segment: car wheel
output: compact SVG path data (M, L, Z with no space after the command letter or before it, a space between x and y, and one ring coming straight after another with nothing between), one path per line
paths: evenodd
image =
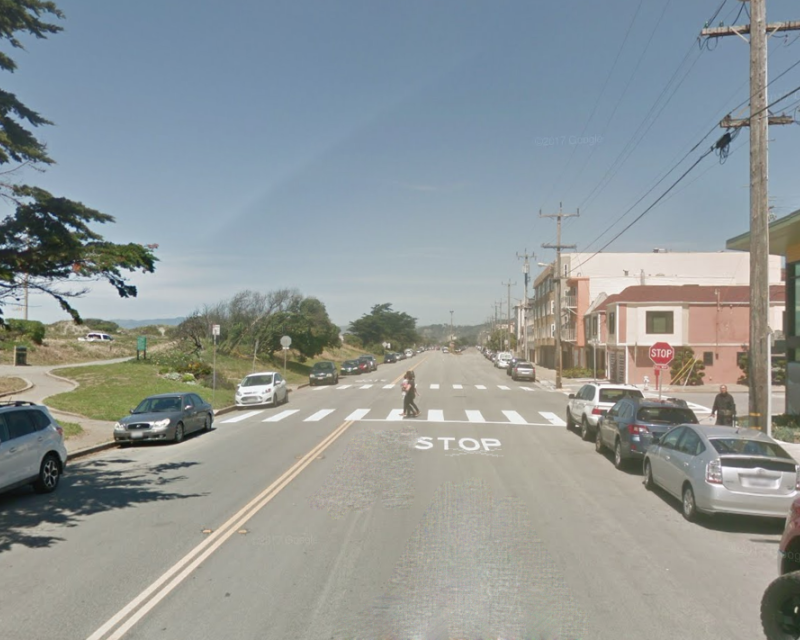
M772 581L763 594L761 604L761 621L763 631L768 640L788 640L800 637L800 571L795 571L781 576Z
M615 443L614 456L614 465L616 469L621 470L626 466L626 459L622 455L622 451L621 442L618 438Z
M605 448L602 439L601 433L599 429L595 432L595 449L597 453L603 453Z
M208 432L212 429L212 419L210 415L206 415L205 419L204 420L203 431Z
M574 427L575 425L568 407L567 411L566 422L566 427L568 431L570 431L575 428Z
M651 465L649 460L646 460L644 464L644 478L643 483L645 488L649 491L653 490L654 486L654 482L653 478Z
M44 458L41 464L38 478L33 486L36 492L42 494L53 492L58 486L61 474L61 467L58 459L55 454L49 453Z
M581 423L581 436L584 441L590 441L591 435L587 418L584 416Z
M289 400L289 391L287 390L286 389L285 394L283 404L288 404Z
M178 423L175 429L174 443L179 443L183 441L185 433L184 427L183 423Z
M691 486L688 484L683 488L682 499L682 512L685 519L690 522L695 522L697 519L697 512L695 499L695 495Z

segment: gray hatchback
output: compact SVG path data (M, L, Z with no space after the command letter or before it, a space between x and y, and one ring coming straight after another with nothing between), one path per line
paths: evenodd
M212 429L213 421L213 411L212 406L195 393L179 392L151 396L144 399L136 408L131 410L130 415L123 418L116 423L114 429L115 441L122 444L144 441L163 440L181 442L185 435L197 431L208 431Z

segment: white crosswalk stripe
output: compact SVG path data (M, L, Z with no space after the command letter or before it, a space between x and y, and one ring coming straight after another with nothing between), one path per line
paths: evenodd
M476 410L466 410L467 417L470 422L483 423L486 421L480 411Z
M486 390L487 387L483 385L475 385L477 390Z
M527 424L527 422L518 412L509 410L503 410L502 412L508 419L510 423L517 424Z
M385 420L390 421L403 420L402 415L403 409L393 409L389 414Z
M498 388L502 390L509 390L511 389L507 386L502 385L498 385Z
M459 384L453 384L453 389L463 389L463 385Z
M355 421L363 419L370 411L370 409L358 409L354 411L348 416L347 416L346 420L351 421Z
M440 387L440 385L438 384L430 384L430 389L433 390L438 390Z
M329 389L330 387L326 385L327 386L316 386L311 389L314 391L323 391L321 390Z
M444 422L444 414L443 410L428 410L427 417L428 421Z
M336 388L342 390L350 388L354 385L348 384L344 384L346 385L340 385Z
M300 410L294 409L288 409L290 410L285 410L277 414L271 416L262 422L277 422L285 418L298 412Z
M249 418L257 415L264 412L262 410L258 410L254 411L250 411L222 421L221 424L227 424L240 422Z
M390 389L394 388L395 385L391 384L388 384L383 386L383 389Z
M560 417L555 414L551 412L539 412L542 416L552 424L556 426L566 426L566 422L563 421Z
M529 387L518 387L522 390L527 391L533 391L533 389Z
M372 388L373 385L371 384L366 384L362 386L361 385L360 389L368 389Z
M325 409L318 411L304 420L304 422L312 422L321 420L335 411L334 409Z

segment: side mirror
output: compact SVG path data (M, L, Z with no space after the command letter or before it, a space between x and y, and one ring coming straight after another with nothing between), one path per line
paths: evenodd
M191 405L186 405L184 408L185 411L188 411L192 409L194 407Z
M133 414L134 413L134 409L133 408L129 410L129 414Z
M569 394L568 399L573 399L575 398L575 394Z
M655 444L660 444L661 434L656 433L652 433L652 443Z

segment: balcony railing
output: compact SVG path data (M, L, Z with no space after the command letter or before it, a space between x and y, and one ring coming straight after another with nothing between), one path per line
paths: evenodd
M575 342L576 340L576 327L572 326L562 326L562 341Z
M573 309L577 307L577 295L573 294L566 294L563 299L563 307Z

